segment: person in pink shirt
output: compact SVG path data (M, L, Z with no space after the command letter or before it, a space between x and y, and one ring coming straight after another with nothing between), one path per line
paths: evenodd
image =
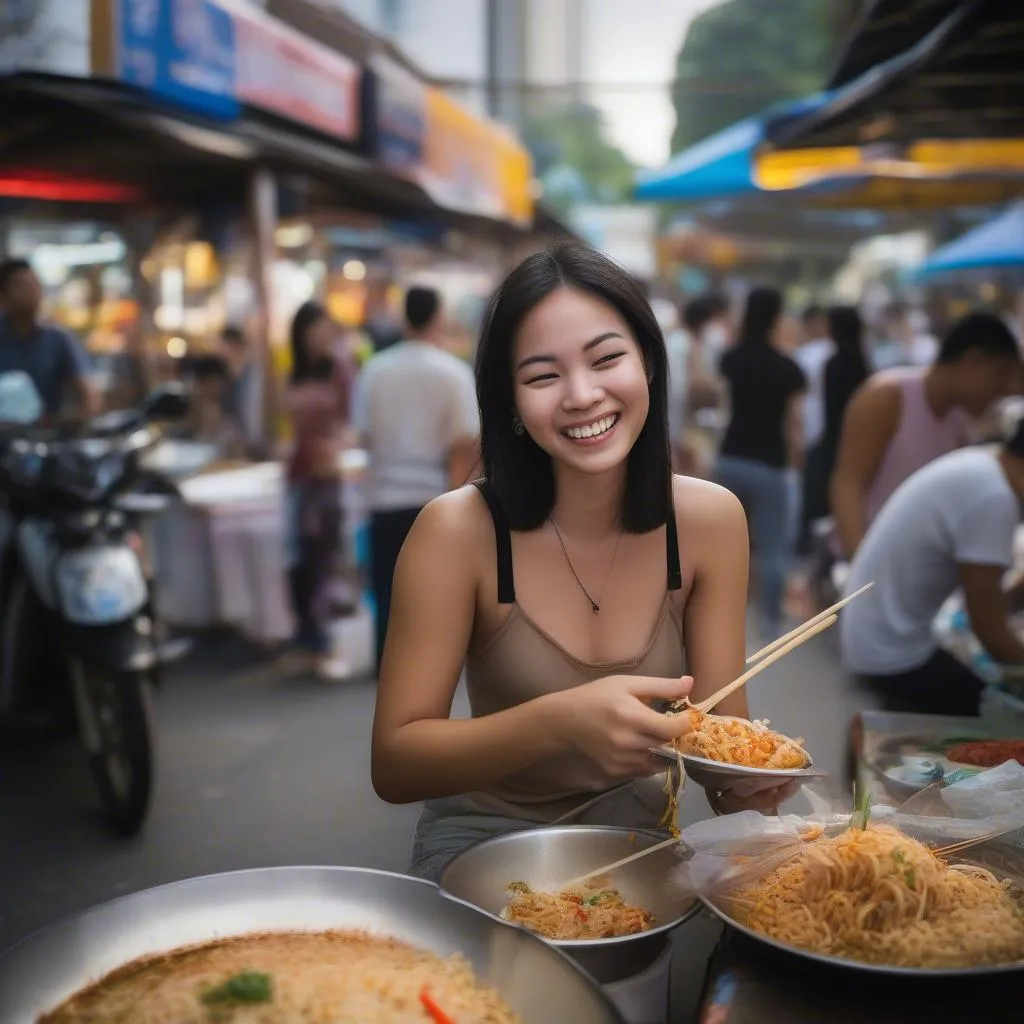
M994 401L1020 390L1021 359L1017 341L1001 319L989 313L973 312L957 321L943 339L938 356L930 368L904 367L876 373L852 396L844 416L836 462L830 485L830 502L844 556L852 559L872 521L889 497L912 473L967 442L970 419L981 416Z
M328 596L327 592L340 546L343 516L338 458L349 416L352 373L348 359L338 347L338 328L322 306L308 301L295 314L291 331L292 369L285 402L292 419L295 441L287 465L290 523L289 582L297 626L295 645L313 657L315 670L322 676L335 679L348 673L345 665L330 654L330 638L326 628Z

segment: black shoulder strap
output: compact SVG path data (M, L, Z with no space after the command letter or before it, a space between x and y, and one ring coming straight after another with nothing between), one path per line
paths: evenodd
M670 592L682 589L682 581L675 510L670 481L670 497L666 525L667 587Z
M482 479L473 482L487 503L494 525L497 555L497 578L498 600L500 604L515 604L515 592L510 530L507 517L496 492L487 480Z

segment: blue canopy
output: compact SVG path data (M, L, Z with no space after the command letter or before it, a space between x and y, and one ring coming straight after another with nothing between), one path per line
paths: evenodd
M753 162L757 149L766 138L766 126L801 117L823 105L829 98L823 94L817 94L789 103L777 105L760 115L745 119L704 139L673 156L665 166L659 170L639 172L636 177L635 197L644 200L666 200L685 201L735 196L761 191L753 179Z
M935 250L919 269L919 274L929 274L981 268L1024 267L1024 203L1019 203L989 221L969 231L957 239Z

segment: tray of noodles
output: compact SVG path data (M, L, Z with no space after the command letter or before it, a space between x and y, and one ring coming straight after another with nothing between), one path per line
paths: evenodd
M602 990L561 952L522 929L511 929L440 891L434 884L405 876L365 869L296 867L243 871L188 880L126 896L72 917L23 941L0 959L0 1020L5 1024L284 1024L318 1021L388 1024L559 1024L568 1020L597 1024L622 1024L621 1017Z
M772 852L733 858L737 883L729 885L722 876L700 896L708 908L724 922L751 938L788 954L836 966L889 975L943 977L1024 972L1024 849L998 839L966 849L958 856L940 857L928 846L888 823L852 825L834 835L810 828L797 847L780 845ZM756 857L764 870L750 867Z
M799 739L794 740L769 728L767 721L749 721L745 719L701 713L691 708L686 712L690 717L690 730L673 744L653 748L653 752L671 761L682 760L688 776L699 785L713 787L723 778L776 778L780 784L786 781L824 777L826 773L814 767L812 759Z

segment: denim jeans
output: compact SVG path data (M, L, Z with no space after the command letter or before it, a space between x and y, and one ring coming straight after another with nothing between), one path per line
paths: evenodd
M760 587L761 630L766 639L772 639L783 632L783 601L792 548L792 490L787 470L758 461L730 456L718 456L715 475L716 481L735 494L746 510L754 550L753 556Z

